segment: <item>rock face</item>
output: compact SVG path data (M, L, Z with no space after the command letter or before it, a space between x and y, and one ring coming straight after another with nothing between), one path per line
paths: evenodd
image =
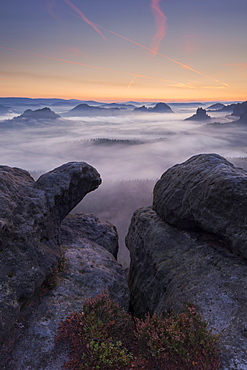
M78 215L68 215L63 222L61 231L62 239L63 244L67 245L72 243L73 241L77 242L83 239L89 240L103 247L117 259L118 249L118 236L117 232L116 227L108 222L103 222L98 219L95 215L91 214L80 214Z
M162 219L174 226L189 229L199 229L215 234L223 240L232 252L247 259L247 231L246 227L247 221L247 171L234 167L234 165L218 155L212 154L195 156L180 165L176 165L165 172L155 186L154 191L153 208Z
M206 114L206 110L205 110L202 108L198 108L195 115L192 116L184 120L192 120L201 121L211 119L211 117L210 116Z
M192 302L202 316L208 323L209 328L220 335L220 346L222 362L222 369L226 370L233 369L243 370L247 368L247 353L246 326L247 314L246 310L247 298L246 286L247 272L247 264L242 260L237 258L226 249L223 244L212 236L207 236L200 233L176 229L160 219L156 213L149 207L136 211L132 219L126 241L127 246L130 251L131 262L129 276L129 283L131 295L130 300L132 308L136 315L143 316L147 312L160 314L167 310L179 311L183 303Z
M64 260L62 268L56 274L56 283L52 290L45 294L36 305L31 304L24 309L24 313L15 327L10 340L13 344L11 354L3 366L1 361L5 356L4 346L0 358L0 367L6 370L40 369L53 370L62 369L64 364L68 359L68 348L55 345L54 339L60 322L64 320L73 312L81 312L86 299L91 298L103 291L109 292L109 296L127 310L129 305L129 292L125 272L109 251L116 253L118 246L116 229L112 224L99 221L93 214L78 214L69 216L62 222L61 231L62 252Z
M136 211L133 215L126 240L127 247L130 251L131 263L129 273L129 283L131 295L131 306L135 314L143 316L147 311L161 313L170 309L178 311L184 302L193 302L213 332L220 334L220 347L223 370L235 369L242 370L247 369L246 310L247 299L246 286L247 273L246 248L246 215L247 181L246 172L235 167L223 158L215 154L196 156L181 164L177 165L166 171L154 188L153 208L144 208Z
M84 162L70 162L42 176L35 182L28 172L17 168L12 168L5 166L0 166L0 231L1 235L0 246L0 340L1 343L18 317L21 309L27 301L42 284L49 274L53 273L61 260L61 249L59 245L59 227L61 222L72 208L89 192L97 188L101 182L100 176L94 168Z

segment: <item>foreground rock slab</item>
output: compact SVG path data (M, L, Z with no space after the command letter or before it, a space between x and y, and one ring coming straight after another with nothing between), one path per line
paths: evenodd
M93 167L83 162L70 162L42 176L35 182L29 173L21 169L4 166L0 166L0 343L2 342L17 319L21 309L42 284L48 275L52 274L59 264L62 255L59 243L59 227L61 222L75 205L89 192L97 188L101 182L100 175Z
M64 345L56 346L54 340L60 322L66 319L72 312L82 312L85 300L98 294L102 291L106 291L112 299L116 301L127 310L129 305L129 292L125 272L108 249L115 249L118 237L115 227L111 224L102 222L93 215L89 214L82 214L78 215L71 215L63 221L61 228L61 236L63 256L63 262L55 277L55 285L52 290L35 299L24 309L21 318L10 335L11 348L8 349L8 342L3 348L0 358L4 359L5 363L0 361L1 369L10 370L37 369L60 370L68 359L68 348ZM97 243L94 239L97 234ZM7 357L8 350L11 353ZM88 225L91 225L89 231Z
M242 370L247 369L247 313L246 309L247 301L246 285L247 273L247 171L237 168L218 154L202 154L193 157L181 164L175 166L166 171L154 187L153 198L153 207L137 210L133 216L125 242L130 252L131 262L129 276L129 283L131 295L131 305L135 315L144 316L148 311L161 313L167 310L179 310L184 303L189 302L193 303L214 333L220 334L220 346L223 370L235 369Z
M214 235L207 235L197 232L185 231L173 227L161 220L157 214L150 208L143 208L134 213L126 240L126 244L130 251L131 262L129 274L130 298L132 309L136 315L143 317L147 312L160 314L167 310L179 311L184 303L189 302L194 304L213 332L220 334L220 346L222 362L222 369L226 370L233 369L243 370L247 368L247 313L246 309L247 303L246 283L247 279L247 267L246 262L230 253Z

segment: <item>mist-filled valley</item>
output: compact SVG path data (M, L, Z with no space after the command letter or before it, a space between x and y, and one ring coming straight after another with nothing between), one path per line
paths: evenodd
M93 213L102 220L108 220L118 228L120 248L119 260L124 266L128 266L128 253L124 246L124 239L134 210L152 204L152 190L155 183L165 170L174 165L182 162L195 154L204 153L217 153L242 167L246 167L247 148L246 144L247 134L247 125L235 123L238 118L225 111L207 112L213 118L204 121L190 120L184 120L193 115L198 107L207 108L211 103L180 104L168 104L172 109L173 113L160 113L135 111L131 108L107 111L87 112L82 116L67 117L66 113L76 105L52 104L49 108L61 117L53 119L15 118L26 110L26 106L18 105L0 116L0 146L1 164L13 167L19 167L28 170L35 179L41 174L70 161L81 161L86 162L95 167L100 174L103 182L99 189L87 195L72 212L88 212ZM49 105L41 104L30 109L38 109Z

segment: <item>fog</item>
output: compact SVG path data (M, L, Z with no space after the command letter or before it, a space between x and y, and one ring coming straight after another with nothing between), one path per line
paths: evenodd
M220 113L210 113L214 121L222 124L214 125L192 121L183 120L195 113L196 108L192 106L187 107L176 105L173 113L136 113L127 110L115 116L90 116L67 118L60 118L52 120L32 120L26 121L5 119L13 118L14 114L1 116L0 129L0 146L1 164L26 169L36 178L41 174L70 161L84 161L95 167L101 175L103 182L99 189L88 195L73 212L91 212L95 214L102 220L107 220L116 225L119 233L120 248L119 261L126 267L128 263L128 256L124 247L124 240L130 220L134 210L140 207L150 205L152 201L152 190L155 183L165 170L171 166L184 161L195 154L215 152L245 166L247 130L244 125L228 124L235 119L224 112Z

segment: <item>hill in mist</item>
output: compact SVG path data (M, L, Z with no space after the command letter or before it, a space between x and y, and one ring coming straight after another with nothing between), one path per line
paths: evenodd
M13 118L13 120L47 120L60 118L60 116L54 112L49 108L45 107L45 108L34 110L29 109L24 111L24 113L17 117Z

